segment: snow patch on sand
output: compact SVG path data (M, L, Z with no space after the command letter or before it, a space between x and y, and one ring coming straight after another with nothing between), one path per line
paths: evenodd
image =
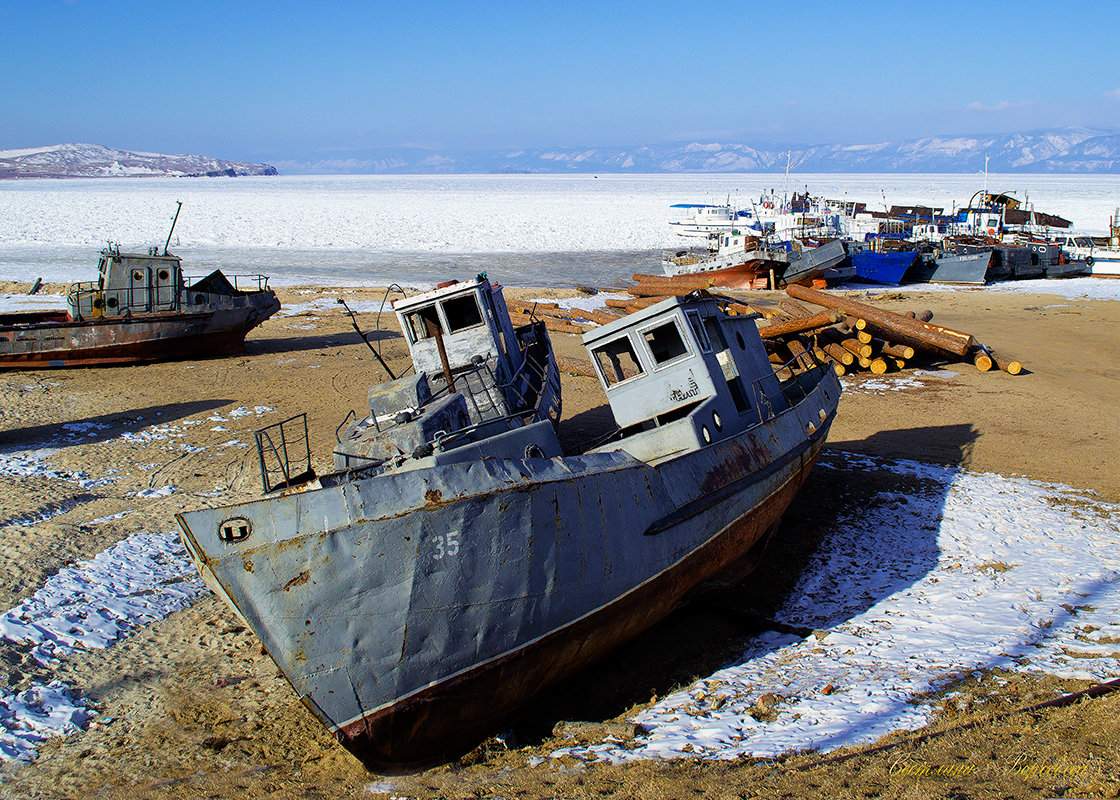
M197 577L176 534L137 533L88 560L64 569L48 579L32 597L0 617L0 643L30 643L32 656L44 666L82 649L106 648L136 630L190 604L206 587ZM34 683L22 693L0 691L0 761L34 759L38 745L50 737L70 735L84 728L93 716L93 704L59 681L45 685Z
M743 756L770 757L808 749L823 751L870 742L890 732L922 727L936 710L930 697L976 670L1005 669L1101 681L1120 674L1120 553L1114 548L1120 528L1120 508L1065 486L931 465L836 453L825 455L818 469L889 470L921 487L908 493L884 492L876 502L838 519L777 617L780 622L816 632L804 637L772 631L754 639L738 662L664 699L635 717L648 734L627 745L612 743L558 750L555 754L622 762L646 758L700 757L729 760ZM775 715L753 715L763 694L776 704Z

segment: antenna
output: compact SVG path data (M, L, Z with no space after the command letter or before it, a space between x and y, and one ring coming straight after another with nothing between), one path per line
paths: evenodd
M182 205L182 201L177 201L177 207L169 233L163 249L163 255L168 255L168 248Z

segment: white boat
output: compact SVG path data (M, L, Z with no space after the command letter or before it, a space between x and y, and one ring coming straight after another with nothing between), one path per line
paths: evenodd
M729 233L735 230L749 231L761 234L761 229L751 212L734 208L729 204L718 205L683 203L670 206L669 226L678 235L693 238L704 238L714 235Z
M1120 277L1120 248L1097 245L1090 236L1083 234L1075 234L1071 233L1055 237L1054 242L1059 245L1071 261L1084 261L1092 276Z

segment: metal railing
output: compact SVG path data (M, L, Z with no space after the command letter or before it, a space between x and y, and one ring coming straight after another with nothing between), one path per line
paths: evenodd
M783 411L794 408L806 399L819 384L823 373L828 367L816 358L813 352L807 350L778 367L772 375L765 375L752 382L749 395L759 416L759 424L773 418ZM780 398L782 402L775 409L775 404ZM788 373L787 377L782 377L782 373Z
M268 289L269 276L257 274L249 275L224 275L237 292L254 292ZM205 280L207 276L192 276L184 278L184 288L188 289L195 284Z
M266 427L255 432L262 482L266 494L313 480L316 476L312 466L306 412Z

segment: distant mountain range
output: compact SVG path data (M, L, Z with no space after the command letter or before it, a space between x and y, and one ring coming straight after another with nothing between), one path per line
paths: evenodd
M94 144L64 144L17 150L0 150L0 179L6 178L141 177L151 176L212 177L252 175L276 175L278 170L269 165L227 161L199 155L174 155L126 151Z
M625 147L517 149L428 149L417 147L393 147L331 152L331 156L305 156L276 161L274 165L227 161L204 156L138 153L89 144L68 144L18 150L0 150L0 178L180 176L222 176L296 174L481 174L694 173L783 172L789 161L799 173L965 173L983 169L986 155L990 171L1004 173L1120 174L1120 133L1104 130L1069 128L1020 134L992 136L942 136L903 141L856 145L760 146L738 143L697 143Z
M787 156L799 173L895 173L963 173L983 169L985 155L990 157L988 168L995 172L1076 173L1120 173L1120 132L1071 128L1030 133L995 136L942 136L896 142L857 145L759 146L737 143L696 143L632 147L555 148L506 150L433 150L418 148L382 148L334 153L329 157L280 160L274 163L285 174L411 173L605 173L780 172L786 169Z

